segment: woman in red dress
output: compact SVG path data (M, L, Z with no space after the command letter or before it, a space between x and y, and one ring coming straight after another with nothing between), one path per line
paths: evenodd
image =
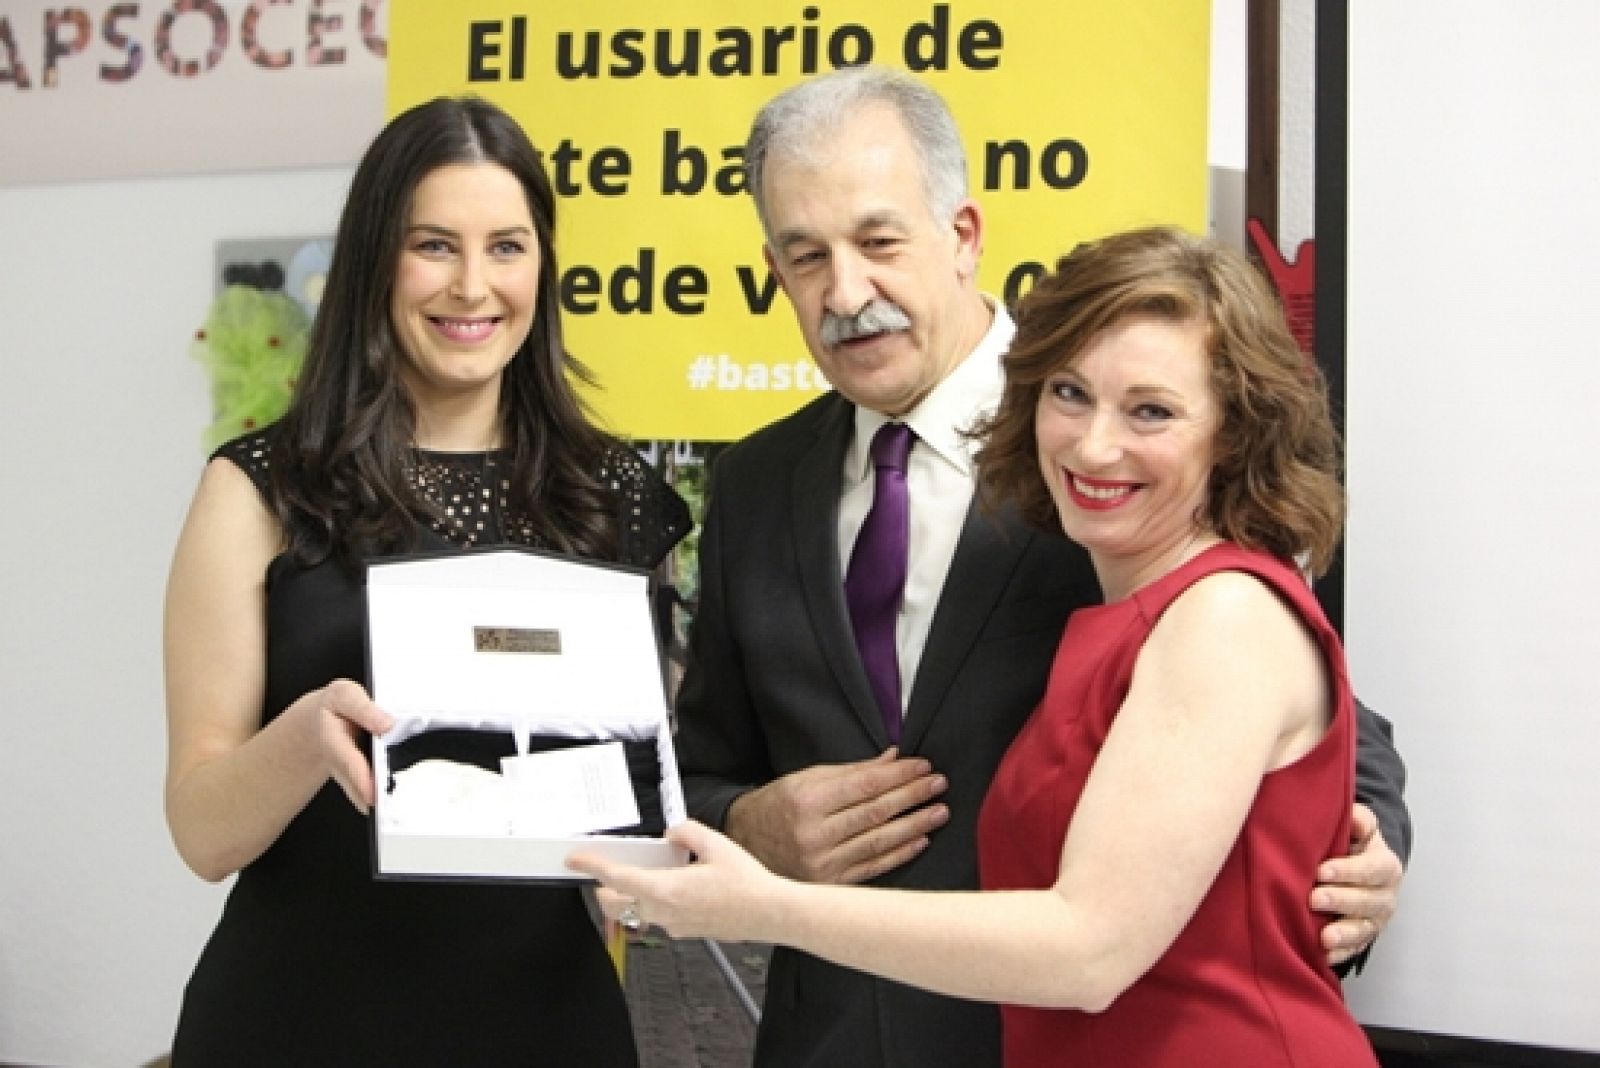
M609 906L681 934L776 942L938 992L1002 1003L1006 1065L1104 1064L1125 1068L1217 1066L1358 1068L1377 1063L1330 970L1308 900L1320 862L1346 851L1355 767L1353 702L1341 647L1301 572L1327 567L1344 518L1337 445L1320 379L1291 337L1272 291L1242 257L1213 243L1162 227L1108 238L1065 256L1020 304L1002 404L983 431L982 482L989 497L1069 536L1089 550L1106 602L1071 617L1042 702L1001 765L979 821L983 892L942 894L797 883L774 876L719 834L689 823L672 833L699 861L675 872L637 872L585 857L574 863L616 889Z

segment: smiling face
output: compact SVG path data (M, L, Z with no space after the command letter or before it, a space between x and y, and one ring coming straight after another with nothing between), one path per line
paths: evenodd
M1091 552L1108 599L1118 599L1168 570L1214 538L1204 515L1220 411L1210 383L1206 323L1200 320L1173 321L1136 315L1115 323L1094 337L1078 357L1046 378L1036 406L1035 427L1040 467L1066 534Z
M501 374L528 336L532 325L541 265L534 225L523 189L511 172L495 163L444 165L424 176L413 193L390 302L391 321L403 355L399 372L423 425L435 411L494 413L498 406Z
M918 155L898 115L888 104L872 104L831 130L826 141L807 153L777 153L768 161L762 192L768 233L767 258L790 300L810 351L830 383L849 400L892 416L906 413L978 345L991 319L974 282L982 228L981 213L972 201L962 201L951 219L936 219L929 208Z

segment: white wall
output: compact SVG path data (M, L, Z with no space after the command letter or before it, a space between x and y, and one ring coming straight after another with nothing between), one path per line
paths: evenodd
M1600 132L1595 109L1600 96L1600 6L1589 0L1412 0L1403 4L1350 3L1348 413L1350 516L1347 543L1346 639L1358 691L1393 717L1412 776L1408 794L1418 832L1400 910L1368 974L1350 986L1351 999L1368 1023L1600 1052L1600 713L1595 670L1600 654L1600 300Z
M1248 161L1247 144L1248 66L1246 12L1247 0L1212 0L1212 32L1210 44L1210 101L1208 137L1209 188L1208 232L1235 248L1246 248L1245 215L1245 171Z
M6 505L0 527L0 717L7 739L0 747L0 1062L82 1066L139 1064L167 1050L180 992L220 907L221 891L200 882L178 861L164 826L161 801L165 743L160 648L161 601L171 549L204 458L199 435L211 411L206 374L188 355L188 340L204 319L214 293L214 244L223 238L332 233L350 172L336 170L0 189L0 483Z
M1315 155L1316 0L1280 0L1279 21L1279 81L1278 212L1277 241L1282 254L1294 258L1302 241L1315 236Z

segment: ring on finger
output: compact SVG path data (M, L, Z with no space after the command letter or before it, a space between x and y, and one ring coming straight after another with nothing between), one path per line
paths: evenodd
M617 919L619 924L628 932L636 934L644 929L645 925L638 901L629 901L618 914Z

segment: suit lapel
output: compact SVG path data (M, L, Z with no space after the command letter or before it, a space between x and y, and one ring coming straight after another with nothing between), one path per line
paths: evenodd
M935 612L913 685L902 735L902 748L913 752L943 706L943 698L997 606L1015 568L1036 535L1024 525L982 510L976 499L970 507Z
M818 420L816 441L796 462L791 499L792 530L802 588L817 643L856 715L881 747L889 745L855 642L843 593L843 578L839 564L837 516L844 455L853 431L854 407L840 397Z

